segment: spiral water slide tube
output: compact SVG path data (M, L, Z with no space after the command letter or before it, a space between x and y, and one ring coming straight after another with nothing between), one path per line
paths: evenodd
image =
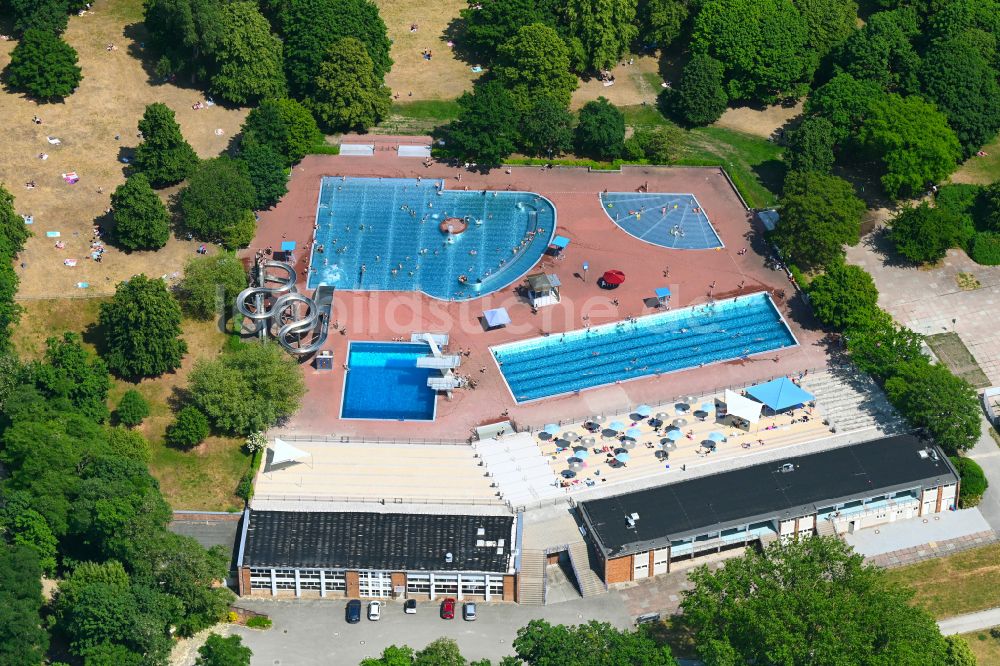
M254 334L269 332L275 322L279 327L276 334L277 341L290 353L301 356L313 353L321 348L327 338L333 298L333 287L319 286L311 298L298 293L295 286L296 272L289 263L274 261L267 261L261 265L260 286L247 288L238 295L236 301L236 309L254 324ZM310 342L303 346L302 339L310 329L313 333ZM278 271L284 275L274 275L270 269ZM305 313L299 312L304 307Z

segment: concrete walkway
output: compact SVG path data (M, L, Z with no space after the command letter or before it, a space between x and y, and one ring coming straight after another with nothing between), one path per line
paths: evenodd
M943 635L952 635L987 629L996 626L1000 626L1000 607L953 617L937 621Z

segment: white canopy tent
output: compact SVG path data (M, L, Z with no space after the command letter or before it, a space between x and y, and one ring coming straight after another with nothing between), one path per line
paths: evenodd
M763 404L747 398L737 393L727 389L724 396L728 414L745 420L751 423L758 423Z
M279 438L275 438L271 448L272 455L269 461L269 467L286 463L298 461L311 456L311 454L290 444Z

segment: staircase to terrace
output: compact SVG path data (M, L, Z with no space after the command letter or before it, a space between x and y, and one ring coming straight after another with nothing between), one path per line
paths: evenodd
M811 373L801 380L802 387L814 395L817 409L838 433L848 433L872 429L888 434L901 432L906 429L905 423L890 403L879 385L869 376L851 365L834 366L826 371Z

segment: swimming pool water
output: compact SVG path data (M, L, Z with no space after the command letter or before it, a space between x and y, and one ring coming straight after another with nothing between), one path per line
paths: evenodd
M768 295L760 293L748 296L656 314L620 322L497 346L491 350L516 401L524 402L649 375L665 373L739 358L796 345L796 340Z
M442 180L326 177L321 184L308 285L312 289L322 283L349 290L394 290L421 291L432 297L447 300L469 300L502 288L520 278L540 259L552 239L556 221L555 207L545 199L531 192L449 191ZM461 218L469 223L466 232L452 236L441 231L440 225L447 218Z
M615 224L631 235L646 242L673 249L712 249L724 247L720 237L710 222L707 215L694 195L687 194L620 192L611 192L601 194L602 207Z
M346 419L391 420L414 420L427 421L434 420L436 408L436 392L427 387L427 378L440 371L416 368L416 359L430 354L430 348L425 344L366 342L350 342L348 356L348 370L346 374L340 417Z

